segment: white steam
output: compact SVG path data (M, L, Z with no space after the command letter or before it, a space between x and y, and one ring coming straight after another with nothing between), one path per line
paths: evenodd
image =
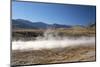
M61 48L71 46L80 45L84 45L95 44L95 37L76 37L78 38L73 37L69 38L70 37L59 37L56 32L55 34L53 31L49 30L50 31L46 31L44 35L44 37L37 37L36 40L24 41L21 40L17 41L12 41L12 49L15 50L37 50L46 49L57 48Z

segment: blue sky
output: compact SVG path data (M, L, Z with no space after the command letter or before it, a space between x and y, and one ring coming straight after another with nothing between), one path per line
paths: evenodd
M44 22L49 24L53 24L55 23L59 24L74 25L86 25L90 23L90 22L94 22L96 21L95 18L96 7L94 6L86 6L86 5L84 6L80 5L82 6L78 5L73 5L65 4L67 5L61 4L49 4L43 3L27 2L20 2L16 1L18 2L13 1L12 4L12 18L15 19L22 19L29 20L33 22Z

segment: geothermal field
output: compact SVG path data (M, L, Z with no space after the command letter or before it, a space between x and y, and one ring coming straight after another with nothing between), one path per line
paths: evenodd
M43 31L38 30L39 31L35 30L36 31L32 30L14 30L13 32L12 49L12 57L11 55L12 61L11 59L12 65L22 65L39 64L47 64L51 63L49 64L55 63L76 62L89 61L93 61L97 60L95 58L95 29L66 29L68 30L63 29L57 30L59 29L54 30L50 29L48 30L44 30L46 31L42 30ZM33 35L34 34L36 35Z
M62 48L70 46L75 46L80 45L81 46L85 44L86 44L90 45L95 44L95 37L87 37L73 38L69 38L65 37L64 39L52 39L48 40L50 39L46 40L37 40L23 41L19 40L17 41L13 41L12 44L13 44L12 47L13 50L38 50L47 49L58 48Z
M69 4L57 3L49 3L43 2L45 3L39 2L18 1L14 0L13 2L12 0L12 8L11 27L11 66L14 67L18 66L35 65L53 64L64 63L87 62L91 62L96 61L96 6L94 5Z

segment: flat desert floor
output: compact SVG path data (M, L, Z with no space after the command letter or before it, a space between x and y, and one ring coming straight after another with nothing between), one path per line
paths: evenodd
M17 50L13 50L12 53L12 58L11 56L12 60L12 65L22 65L37 64L47 64L51 63L49 64L54 63L58 63L67 62L65 63L70 62L74 62L89 61L95 61L96 60L95 51L95 45L94 44L90 45L86 44L88 45L82 46L83 45L73 46L61 48L48 49L36 50L23 51Z

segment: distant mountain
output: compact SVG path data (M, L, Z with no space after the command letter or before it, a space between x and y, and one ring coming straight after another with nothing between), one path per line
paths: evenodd
M70 28L72 26L68 25L64 25L58 24L53 24L53 27L58 28Z
M12 20L12 26L15 30L15 27L17 29L21 28L26 29L35 28L36 30L36 27L34 27L32 22L25 20L19 19L15 19L17 20Z
M27 20L21 19L13 19L12 22L12 27L15 29L19 29L19 28L23 29L21 28L26 29L41 29L54 28L70 28L72 26L68 25L56 24L49 24L42 22L32 22Z
M51 25L41 22L33 22L33 27L35 27L39 29L45 29L49 27L51 27Z
M96 23L93 23L88 26L90 27L95 27L96 25Z
M81 25L75 25L71 27L74 29L81 29L85 28L85 26Z

